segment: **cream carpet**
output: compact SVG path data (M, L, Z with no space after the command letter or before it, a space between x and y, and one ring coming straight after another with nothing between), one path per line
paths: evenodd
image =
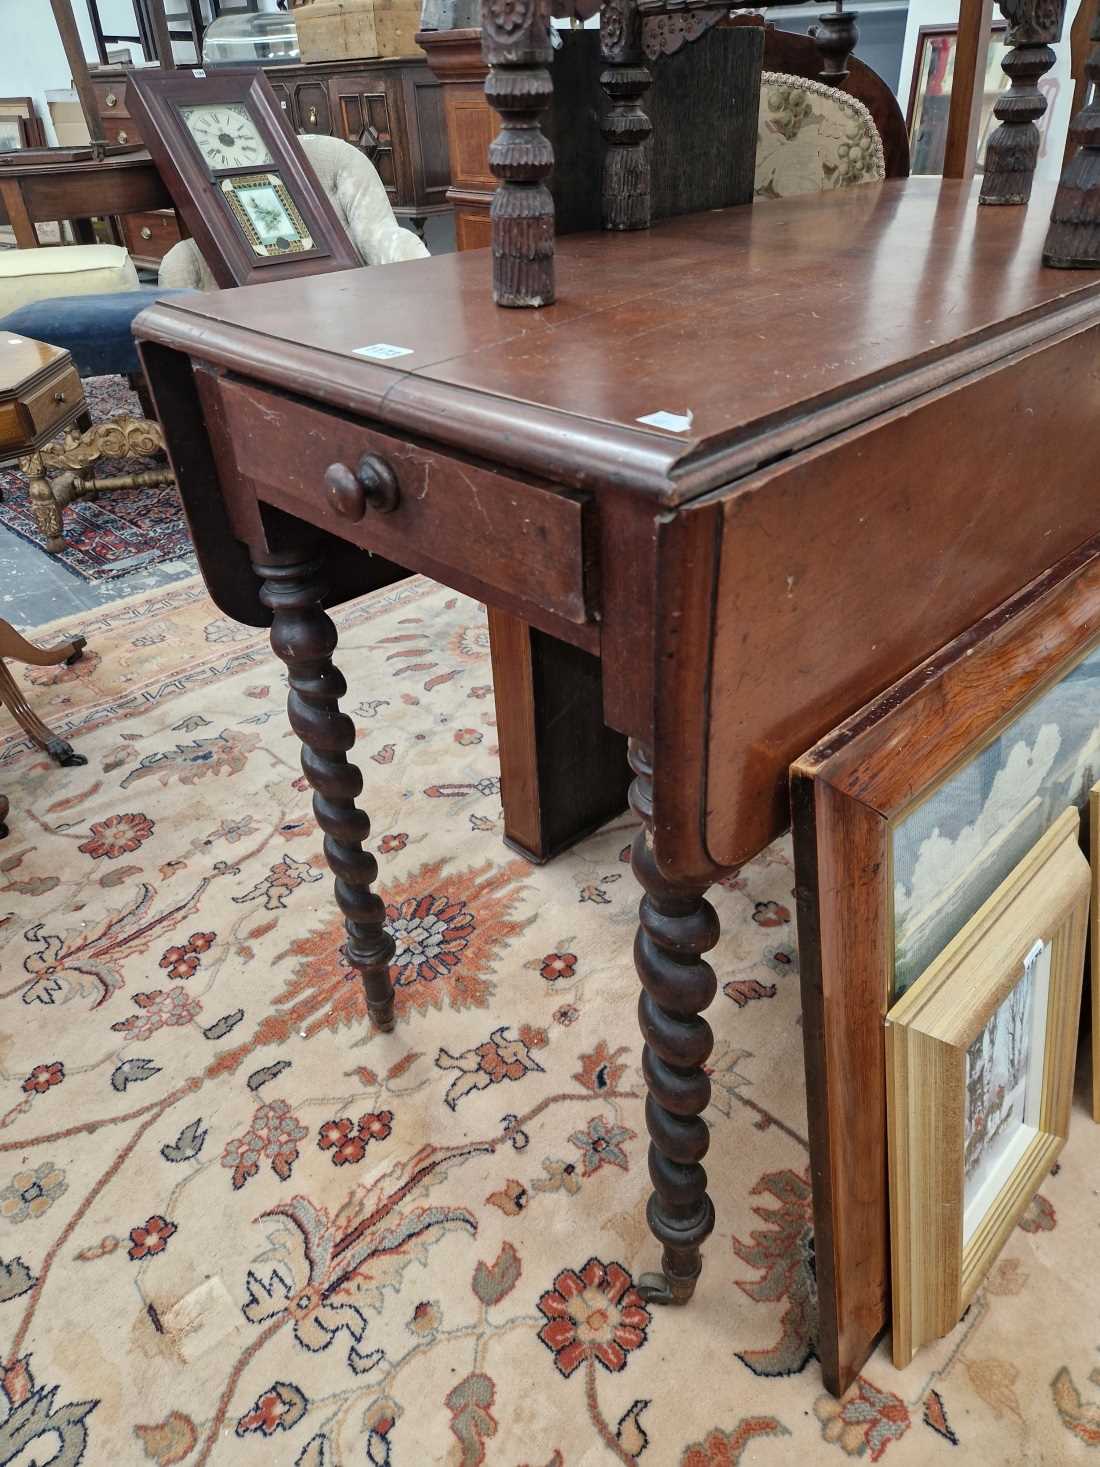
M487 636L479 607L416 579L344 610L342 655L397 952L397 1032L371 1036L359 987L340 960L341 931L284 708L282 671L260 635L224 620L194 581L81 618L90 652L72 669L21 670L39 711L90 758L87 768L60 771L0 723L0 786L12 797L11 836L0 848L0 1463L72 1464L526 1467L724 1467L773 1464L1100 1463L1099 1134L1080 1109L1065 1156L956 1332L898 1375L881 1348L845 1402L824 1395L814 1354L815 1298L790 850L780 842L716 895L721 919L710 1169L718 1217L698 1297L687 1311L646 1310L632 1281L657 1259L642 1216L648 1190L631 950L637 895L626 859L629 816L537 871L503 848Z

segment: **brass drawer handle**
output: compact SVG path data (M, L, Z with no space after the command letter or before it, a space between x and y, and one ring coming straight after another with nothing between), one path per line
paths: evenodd
M64 391L59 390L54 393L54 401L59 404L65 403L65 395Z
M106 107L116 107L118 100L117 96L112 90L106 94L104 99Z
M368 453L363 455L354 471L342 463L334 463L327 469L324 477L330 504L334 511L343 518L353 521L362 520L368 507L384 514L393 511L399 503L400 493L398 481L391 466L378 455Z
M143 226L140 230L140 237L144 240L149 240L152 236L152 229L148 226Z
M120 130L118 134L117 140L119 144L126 144L128 141L128 135L124 130Z

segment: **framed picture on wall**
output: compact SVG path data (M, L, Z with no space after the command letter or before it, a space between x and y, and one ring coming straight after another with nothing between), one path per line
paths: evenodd
M791 767L791 790L809 1122L816 1156L814 1200L819 1292L825 1308L843 1305L848 1319L886 1321L890 1291L884 1016L953 940L1069 805L1082 810L1100 776L1100 537L1062 561L840 725Z
M958 34L957 25L920 27L918 32L907 119L910 142L912 174L942 174ZM1006 25L997 23L992 29L984 74L981 115L977 146L977 170L982 171L988 135L994 125L993 106L999 93L1008 89L1009 79L1002 70L1001 62L1009 49L1005 43Z
M1081 814L1073 805L1062 813L888 1013L886 1027L894 1365L903 1369L921 1346L951 1331L1056 1159L1067 1137L1072 1102L1091 878L1079 844Z

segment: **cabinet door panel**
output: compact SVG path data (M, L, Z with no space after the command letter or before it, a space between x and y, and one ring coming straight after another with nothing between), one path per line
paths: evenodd
M335 134L361 148L374 165L393 204L409 202L409 189L404 185L398 160L400 121L400 93L391 79L374 72L334 78L330 85L333 97Z

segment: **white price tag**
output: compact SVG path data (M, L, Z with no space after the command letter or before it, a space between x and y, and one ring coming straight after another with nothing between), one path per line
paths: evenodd
M196 78L205 79L206 73L204 69L193 69L193 74Z
M690 409L681 414L660 410L635 420L642 425L651 426L672 432L681 433L688 431L691 427L693 422L693 414Z
M374 360L384 361L414 353L414 349L383 343L376 343L371 345L353 349L355 354Z

